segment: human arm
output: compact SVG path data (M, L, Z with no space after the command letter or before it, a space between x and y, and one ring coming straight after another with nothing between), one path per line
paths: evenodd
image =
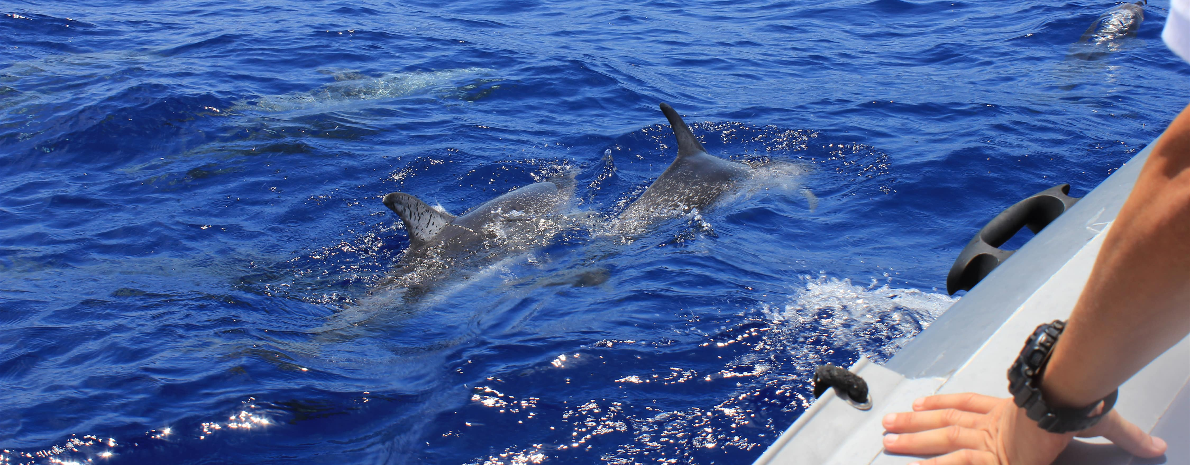
M1065 407L1081 407L1097 402L1190 332L1190 223L1190 106L1173 121L1153 148L1132 191L1106 237L1087 284L1076 305L1040 383L1048 404ZM1049 464L1062 451L1075 433L1053 434L1042 431L1012 400L967 394L920 398L912 413L892 414L885 418L885 447L889 452L919 455L949 454L922 463L945 464L976 463ZM1166 444L1154 439L1112 410L1098 425L1081 433L1087 436L1104 436L1134 454L1145 457L1162 455Z
M1190 332L1190 107L1186 107L1170 125L1154 147L1101 249L1086 287L1072 313L1060 343L1056 349L1041 382L1047 400L1061 406L1087 405L1105 396Z

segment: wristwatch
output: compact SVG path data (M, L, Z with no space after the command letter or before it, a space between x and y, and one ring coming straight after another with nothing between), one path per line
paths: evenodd
M1056 320L1037 327L1027 340L1017 359L1008 371L1009 389L1017 406L1025 409L1027 417L1037 422L1039 427L1051 433L1063 433L1083 430L1094 425L1111 410L1118 396L1118 389L1102 399L1082 408L1060 408L1049 405L1043 397L1040 384L1041 375L1065 326L1064 321ZM1095 415L1090 415L1102 404L1102 411Z

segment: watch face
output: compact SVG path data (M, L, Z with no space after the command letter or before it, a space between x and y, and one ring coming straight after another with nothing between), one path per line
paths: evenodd
M1035 348L1029 355L1027 360L1028 370L1036 372L1045 358L1048 352L1043 350L1039 348Z
M1010 382L1009 390L1018 406L1029 408L1026 404L1032 404L1030 401L1039 396L1040 392L1036 385L1035 377L1038 373L1040 367L1045 361L1054 341L1046 331L1051 324L1042 324L1037 327L1031 335L1027 338L1017 359L1009 370L1008 377ZM1042 341L1047 341L1043 345Z

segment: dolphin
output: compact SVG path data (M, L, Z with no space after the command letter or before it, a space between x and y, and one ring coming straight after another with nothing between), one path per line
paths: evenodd
M356 72L342 72L332 74L335 81L309 91L259 97L237 103L231 110L248 110L278 112L310 110L319 112L344 108L351 108L361 102L393 99L427 93L432 93L468 100L481 98L499 86L492 84L498 80L490 77L496 70L471 67L467 68L441 70L385 73L375 77Z
M1101 43L1125 37L1135 36L1140 25L1144 19L1144 6L1147 5L1147 0L1143 0L1133 3L1125 3L1112 8L1099 17L1084 33L1080 38L1078 42L1087 43Z
M1121 50L1124 45L1120 42L1126 38L1135 36L1144 19L1144 8L1148 0L1141 0L1134 3L1124 3L1110 9L1093 22L1072 47L1068 57L1086 60L1096 60L1104 57L1110 53Z
M739 183L751 177L753 170L748 165L723 159L709 154L675 110L669 104L661 103L660 108L670 123L678 146L677 156L668 168L647 188L643 194L626 208L618 217L622 224L634 229L653 222L683 215L695 209L703 210L711 206L724 195L735 191Z
M401 271L385 280L381 284L397 283L405 287L418 287L451 271L459 261L468 259L489 260L501 258L513 253L547 245L553 236L569 225L568 218L561 213L569 207L574 196L575 176L571 173L514 189L456 216L429 205L415 196L400 191L384 195L383 203L400 218L408 234L410 245L401 260Z

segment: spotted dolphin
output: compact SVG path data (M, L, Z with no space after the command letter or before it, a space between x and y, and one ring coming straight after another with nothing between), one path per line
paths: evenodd
M752 169L747 165L710 155L675 110L669 104L661 103L660 107L671 125L678 147L676 158L671 164L644 192L617 217L622 224L631 229L636 229L645 224L682 215L694 209L702 210L711 206L723 196L735 190L740 183L752 176Z
M499 258L512 253L546 245L550 239L568 225L567 218L562 214L570 205L574 195L575 181L572 173L518 188L492 199L457 216L431 206L411 194L396 192L385 195L382 202L399 217L407 231L410 244L402 259L401 271L386 279L382 284L396 283L406 287L416 287L441 276L457 267L458 260Z

